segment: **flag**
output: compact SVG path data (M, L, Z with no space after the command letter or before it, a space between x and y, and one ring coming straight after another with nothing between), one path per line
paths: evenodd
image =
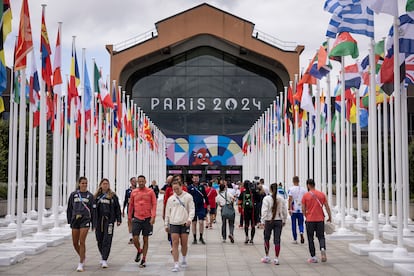
M397 5L398 1L394 0L361 0L361 4L367 6L371 9L377 14L381 13L385 13L394 16L398 16L398 7Z
M314 57L312 65L309 71L310 75L318 79L322 79L324 77L329 73L332 68L332 67L327 56L327 51L326 47L322 45L319 49L317 55Z
M0 96L0 114L5 111L5 108L4 104L3 97Z
M114 109L114 105L111 96L104 80L103 79L102 75L97 66L95 62L94 67L94 81L95 89L98 94L100 100L103 107L110 108Z
M250 133L249 133L245 141L244 141L242 149L243 155L247 155L248 150L248 146L249 147L251 142Z
M344 68L345 90L346 89L355 88L359 88L361 84L361 75L359 67L357 63L354 64L350 65L349 65Z
M69 104L70 102L72 97L77 97L78 95L77 87L79 86L80 82L78 65L76 51L75 45L75 41L73 38L72 47L71 67L70 74L69 93L68 92L69 100Z
M358 57L359 53L357 43L355 39L347 32L344 32L339 34L339 35L335 41L331 50L329 57L338 57L351 55L354 59Z
M61 70L61 53L60 34L60 29L59 27L57 35L55 51L54 60L53 82L54 93L60 95L61 93L61 84L63 83L62 79Z
M85 118L85 122L91 118L91 114L92 94L92 90L88 72L86 63L85 61L84 72L84 104Z
M15 66L14 70L18 70L26 68L27 58L26 60L27 55L32 49L33 47L32 34L30 22L30 17L28 5L28 0L23 0L22 5L20 17L19 32L17 42L17 48L15 54Z
M414 54L414 19L407 14L404 14L399 17L400 21L399 34L399 49L400 53L413 54Z
M360 3L356 2L345 6L340 14L340 17L342 20L338 28L339 33L343 32L347 32L366 36L373 39L374 37L374 21L373 12L368 6L362 6Z
M41 43L40 47L42 66L42 77L46 84L46 88L47 86L49 91L52 85L51 80L52 71L50 58L51 52L49 40L45 21L45 6L43 6L42 12L41 33Z
M37 70L36 65L36 61L34 52L32 52L31 71L29 82L29 97L30 109L32 113L33 111L33 128L35 128L39 125L40 121L39 100L39 94L40 88Z
M414 0L407 0L406 6L406 10L407 12L411 12L414 11Z
M414 54L412 54L408 56L405 61L405 66L406 70L405 81L407 84L411 84L414 85Z
M11 14L11 10L9 0L3 0L2 2L1 0L0 13L1 20L0 33L0 96L1 96L7 87L7 81L8 83L4 51L4 43L8 34L11 32L11 21L12 17Z
M303 110L307 111L311 116L315 115L315 110L314 105L312 101L312 95L310 95L309 86L308 84L304 84L303 87L302 96L300 106Z

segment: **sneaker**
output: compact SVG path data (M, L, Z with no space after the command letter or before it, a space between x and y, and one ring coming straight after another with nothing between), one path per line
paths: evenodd
M302 233L300 234L301 236L301 241L300 239L301 244L305 244L303 243L305 242L304 237Z
M250 244L254 244L253 239L252 239L248 242L250 242Z
M226 239L223 238L222 241L222 243L226 243Z
M141 259L141 255L142 253L141 252L137 252L135 260L135 262L139 262Z
M103 260L102 259L101 267L104 268L108 268L108 264L107 261Z
M203 238L200 238L199 241L203 244L205 244L205 242Z
M247 236L244 243L247 244L248 244L249 240Z
M243 225L239 225L238 228L244 228Z
M128 243L129 244L133 244L133 239L131 237Z
M174 265L174 267L170 270L173 272L179 272L180 270L179 266L178 265Z
M270 261L271 261L269 256L266 256L262 258L261 261L263 263L270 263Z
M313 257L312 257L308 259L308 263L318 263L317 257L315 256Z
M187 261L182 261L180 265L182 265L180 266L184 268L187 267L188 263L187 265Z
M139 266L141 268L145 268L146 266L146 262L143 258L143 260L141 260L141 262Z
M274 265L279 265L279 261L278 258L275 258L273 261Z
M297 240L293 240L292 243L293 244L298 244Z
M321 260L322 262L326 262L327 261L326 250L325 249L321 249Z
M83 272L84 270L83 263L79 263L76 271L79 272Z
M228 236L232 244L233 242L234 244L234 236L232 235L230 235Z
M195 238L192 243L193 244L197 244L197 240Z

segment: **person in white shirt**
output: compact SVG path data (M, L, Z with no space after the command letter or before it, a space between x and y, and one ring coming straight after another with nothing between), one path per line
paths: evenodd
M165 230L171 234L172 242L172 252L174 263L174 267L172 268L172 272L177 272L180 270L178 246L181 242L181 248L182 258L181 267L186 267L187 265L186 257L188 249L188 236L190 232L190 227L195 214L195 209L193 197L182 189L182 181L176 178L172 183L172 187L174 194L168 198L165 211Z
M233 242L234 244L234 231L235 213L230 217L226 217L223 213L223 207L226 205L230 206L234 208L234 203L235 199L234 195L230 192L229 193L229 188L224 184L220 184L219 190L219 194L217 195L216 200L217 204L221 207L222 217L222 239L223 243L226 242L227 232L227 223L228 221L229 229L229 236L228 236L232 244Z
M308 191L299 185L299 176L294 176L292 181L294 185L288 191L288 196L289 200L288 203L289 213L291 217L292 231L293 239L293 243L297 244L297 227L299 227L300 234L301 240L301 244L305 243L304 242L304 217L302 211L302 199L303 195Z
M281 242L280 240L282 228L285 224L287 217L287 212L286 203L283 197L279 195L277 191L278 187L277 183L270 184L270 195L265 196L262 203L261 214L261 223L264 224L264 241L265 257L260 260L264 263L270 263L269 251L270 243L270 238L273 231L273 236L275 252L275 258L272 262L276 265L279 265L279 260L280 246Z

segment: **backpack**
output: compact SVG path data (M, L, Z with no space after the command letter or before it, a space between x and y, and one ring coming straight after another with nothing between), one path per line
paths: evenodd
M249 209L253 208L252 195L251 193L247 193L245 192L243 196L243 198L242 205L244 209Z

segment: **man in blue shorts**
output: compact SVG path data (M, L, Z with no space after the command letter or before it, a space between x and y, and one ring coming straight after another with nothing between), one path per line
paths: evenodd
M192 183L188 187L188 191L193 197L195 208L195 214L194 218L192 222L192 232L194 237L193 244L197 244L197 219L199 222L199 240L202 244L206 244L203 238L204 222L206 216L206 212L205 205L207 206L207 212L211 211L206 191L204 186L199 184L199 175L192 175Z

